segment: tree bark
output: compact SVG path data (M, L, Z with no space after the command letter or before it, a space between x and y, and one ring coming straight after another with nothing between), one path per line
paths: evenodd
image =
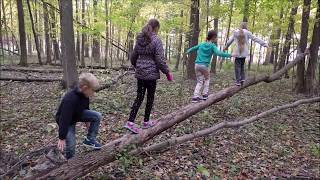
M270 76L266 75L251 78L246 81L243 86L232 86L210 95L207 100L196 104L190 104L183 107L176 111L166 115L158 119L158 124L155 126L139 133L138 135L128 134L107 144L99 151L92 151L86 154L77 156L69 160L68 163L65 163L60 166L47 171L42 174L36 174L32 177L30 179L37 177L37 179L46 179L50 178L61 179L71 179L80 177L96 169L101 166L109 163L115 160L117 155L124 150L129 151L138 149L134 147L140 146L162 132L179 123L191 116L201 111L209 106L232 96L238 92L246 88L261 82L271 82L281 78L287 70L291 68L305 56L305 54L299 54L294 61L291 62L283 68Z
M190 36L189 47L192 47L198 44L199 32L200 32L199 25L199 14L200 0L192 0L191 3L190 22L191 31L190 32ZM195 79L195 72L194 68L195 64L195 60L197 55L197 53L192 53L189 57L187 63L187 78L190 79Z
M177 54L177 58L176 58L177 60L175 66L175 70L178 70L179 69L179 65L181 57L182 46L183 40L182 28L183 26L183 20L181 23L181 28L179 28L179 34L178 43ZM181 10L180 17L182 20L183 16L183 10Z
M231 0L230 3L229 12L228 19L228 23L227 34L225 40L224 45L226 45L229 37L231 25L232 20L233 8L234 4L234 0ZM220 61L220 64L219 71L221 70L223 63L223 61Z
M78 75L76 67L75 48L74 36L73 21L73 12L72 1L66 0L61 0L59 1L60 11L61 37L62 41L61 40L62 52L62 59L64 72L63 77L63 85L66 85L66 87L71 88L75 87L77 85L78 79Z
M279 51L280 47L281 35L281 28L283 16L284 11L283 8L281 8L280 13L280 23L277 27L275 41L276 41L275 43L274 58L273 66L274 66L273 72L276 72L278 61Z
M105 0L105 14L106 18L105 25L105 34L106 38L105 43L105 68L108 68L108 62L109 46L109 39L108 41L109 35L109 24L108 17L109 19L108 4L108 0Z
M57 35L56 37L57 33L56 22L57 22L54 10L51 6L50 10L51 28L51 33L50 35L52 40L54 55L54 60L58 60L62 59L60 58L60 54L59 45L57 39ZM62 65L62 62L61 63Z
M244 0L243 16L243 22L248 22L249 16L250 15L249 11L250 7L249 9L250 4L250 0Z
M282 52L280 56L280 60L278 68L278 70L280 69L284 66L286 61L286 57L290 50L290 42L292 38L292 36L294 29L294 18L297 13L297 11L298 7L293 7L291 10L289 20L288 29L286 35L284 46Z
M250 52L249 56L248 71L252 70L251 69L251 63L252 65L254 51L252 39L250 42ZM253 29L255 26L256 15L257 5L257 0L255 0L254 5L254 10L253 14L252 27Z
M43 3L44 20L44 24L45 40L46 56L46 64L52 64L51 53L51 45L49 33L49 22L48 9L47 4Z
M13 9L12 4L12 0L9 1L10 15L10 22L11 26L9 27L13 27L13 12L12 9L13 11L12 7ZM14 41L16 41L16 39L14 37L14 32L12 32L11 39L12 47L12 51L15 52L15 46Z
M168 49L169 45L168 47L169 41L169 36L167 31L166 33L165 46L165 58L168 59Z
M81 65L84 66L85 66L85 51L87 40L87 35L83 32L82 31L81 45ZM81 15L82 19L82 23L84 26L86 25L85 16L85 0L82 0L82 9L81 7L82 11ZM86 28L84 27L82 27L82 30L84 30Z
M92 52L92 56L94 60L96 63L99 62L100 58L100 44L99 33L95 33L93 36ZM93 0L93 4L94 20L93 18L94 23L97 23L97 6L98 0Z
M216 74L217 58L218 57L214 54L212 58L211 68L211 72L214 74ZM219 17L216 16L214 19L214 30L217 32L219 32ZM220 0L216 0L217 6L220 6ZM218 36L216 39L216 42L214 42L218 48Z
M3 14L2 18L3 16L3 22L1 24L2 28L3 26L5 31L4 34L5 34L5 38L6 42L5 40L7 47L7 49L10 49L9 39L8 36L8 31L9 33L8 28L6 14L5 12L7 11L5 11L4 0L1 4L2 8L1 6ZM3 43L2 46L2 54L4 57L3 47ZM0 37L2 38L2 34ZM0 15L1 17L1 12ZM9 54L10 56L10 53Z
M307 94L311 94L315 92L316 84L316 74L315 76L316 71L317 61L319 64L319 59L318 55L320 42L320 21L319 23L320 15L320 0L318 0L317 5L317 12L316 17L317 21L315 21L312 38L312 41L310 47L310 56L306 74L305 89L307 90L305 91ZM318 86L320 86L320 71L319 74L319 82ZM320 64L319 66L319 72L320 70Z
M304 0L304 3L302 13L301 34L300 40L299 47L298 51L303 52L304 52L307 46L308 36L308 31L309 23L308 23L310 11L310 6L311 0ZM297 64L297 72L295 88L296 93L301 93L305 92L305 60L303 60Z
M20 56L20 61L19 65L23 66L27 66L27 56L26 39L25 26L24 19L23 2L22 0L17 0L17 5L18 17L19 29L20 51L21 51Z
M3 26L2 21L2 11L0 11L0 45L1 51L0 58L2 55L3 62L4 60L4 52L3 37L2 33L3 29L2 31ZM0 1L0 5L1 7L4 2L2 1Z
M78 62L82 61L81 60L80 55L80 34L78 29L80 28L78 27L77 26L76 35L77 33L76 46L76 57ZM79 2L80 4L79 0L76 0L76 21L79 22L80 22L79 13Z
M31 25L34 38L36 47L37 55L39 64L42 65L41 55L41 51L40 53L41 49L40 48L38 36L35 29L35 24L33 18L32 12L31 9L30 0L27 0L27 4L30 17Z

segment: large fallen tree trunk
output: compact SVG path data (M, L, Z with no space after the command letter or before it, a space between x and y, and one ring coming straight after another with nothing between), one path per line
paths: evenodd
M298 54L294 61L291 62L275 73L270 76L266 75L252 78L246 81L244 85L240 87L236 86L232 86L224 89L214 94L211 94L207 100L199 103L186 105L178 110L162 117L158 119L159 123L155 126L149 129L143 131L137 135L127 134L107 144L99 151L94 151L81 155L75 157L60 166L55 167L42 173L35 174L35 175L29 179L73 179L82 176L95 170L99 167L107 164L115 160L118 153L124 151L124 150L129 151L136 149L137 146L140 146L155 136L168 129L176 124L181 122L211 105L222 100L232 96L238 92L248 87L261 82L271 82L281 78L284 73L298 63L306 54Z
M0 77L0 80L5 81L14 81L29 82L48 82L61 81L61 78L27 78L29 77L24 78L8 77Z
M63 69L49 69L39 68L21 67L2 67L1 66L0 71L10 71L27 72L31 72L48 73L62 73L63 71ZM85 67L81 67L80 71L84 71L93 73L97 72L102 73L107 73L111 72L107 70L113 70L117 71L122 70L131 71L129 70L134 70L133 68L128 66L124 66L112 68L105 69L104 67L100 67L96 66L91 67L87 66L85 69Z
M243 120L239 121L225 121L217 124L209 128L204 129L193 133L184 135L179 137L175 137L160 143L154 144L147 147L132 151L131 154L138 154L146 152L160 151L171 147L180 144L184 143L188 141L214 133L224 128L235 128L252 123L275 112L283 110L290 108L293 108L303 104L311 103L320 102L320 97L316 97L314 98L304 99L296 101L295 102L279 106L263 112L259 114Z

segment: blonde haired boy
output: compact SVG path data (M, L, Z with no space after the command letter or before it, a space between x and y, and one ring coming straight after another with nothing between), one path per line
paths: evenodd
M67 159L72 158L75 154L76 139L75 134L75 128L77 122L85 122L89 124L88 132L86 137L83 141L83 145L90 147L94 149L101 149L101 145L96 141L96 137L98 133L100 122L102 118L101 113L89 109L89 98L92 97L95 91L99 86L99 81L93 74L89 73L82 73L79 77L79 85L66 93L61 102L56 115L56 121L59 126L59 131L58 148L62 151L64 151Z

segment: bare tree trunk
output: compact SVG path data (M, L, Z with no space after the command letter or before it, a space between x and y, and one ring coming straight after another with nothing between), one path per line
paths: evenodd
M230 3L229 11L228 20L228 25L226 38L224 44L225 45L226 45L229 37L231 25L233 12L234 0L231 0ZM219 72L220 71L222 67L223 61L220 61L220 66L219 70L220 68Z
M282 69L271 75L264 75L248 79L242 87L232 86L215 93L214 95L210 95L207 100L196 104L190 104L183 107L176 111L166 115L158 119L158 124L155 126L141 132L137 135L127 134L122 137L108 143L99 151L92 151L83 155L79 155L71 159L66 163L48 170L42 174L35 174L34 177L30 177L30 179L37 177L37 179L48 179L52 178L59 179L74 179L82 176L96 169L101 166L109 163L115 160L117 155L124 150L128 151L137 150L135 147L142 145L160 133L185 120L189 117L203 110L211 105L230 97L248 87L252 86L261 82L265 82L269 83L276 80L280 79L283 74L299 62L305 54L299 54L294 61L291 62Z
M281 24L283 23L281 23L283 19L283 10L284 12L283 8L281 8L280 13L280 23L277 27L275 41L276 39L274 54L274 61L273 63L274 67L273 72L275 72L277 68L278 60L280 46L281 36Z
M20 63L18 63L22 66L27 66L27 57L26 40L25 26L24 19L23 4L22 0L17 0L17 4L18 18L19 27L20 51L21 51L20 56Z
M248 22L249 17L250 13L249 11L250 9L250 0L244 0L243 16L243 22Z
M206 0L206 35L208 33L210 24L209 21L210 7L210 0Z
M308 23L310 11L310 6L311 0L304 0L304 3L302 13L301 33L301 34L298 52L304 52L307 46L308 36L308 31L309 23ZM297 64L297 74L296 79L295 90L297 93L301 93L305 92L305 60L303 60Z
M57 22L54 10L53 8L50 8L51 24L51 33L50 35L52 40L54 56L54 60L61 60L60 55L59 45L57 39L57 31L56 22ZM62 60L61 63L62 65Z
M40 48L38 36L36 32L34 24L33 17L31 9L30 0L27 0L28 9L30 17L31 25L32 29L35 42L37 53L38 60L40 65L42 65Z
M181 57L182 46L183 40L182 28L183 26L183 22L182 20L181 27L180 29L179 27L179 36L178 41L177 56L176 60L177 59L175 66L175 70L178 70L179 69L179 65ZM182 9L180 14L181 20L183 17L183 11Z
M110 66L112 69L113 65L113 46L111 46L110 49ZM110 20L110 36L113 37L114 30L114 26L112 24ZM111 13L111 10L110 11Z
M248 71L250 71L252 62L253 60L253 56L254 52L253 43L251 39L250 44L250 52L248 67ZM253 15L252 28L254 28L255 24L256 16L257 4L257 0L255 0L254 5L254 11Z
M83 32L82 31L81 43L81 66L84 66L85 68L85 49L86 45L85 44L87 43L86 39L87 41L87 37L85 33ZM82 0L82 9L81 7L82 11L81 15L82 19L82 23L85 27L86 23L85 18L85 0ZM86 29L83 27L82 27L82 30Z
M80 33L78 29L78 28L77 26L76 35L77 33L76 48L76 57L78 62L82 61L81 60L80 55ZM79 13L79 2L80 4L79 0L76 0L76 21L79 22L80 22Z
M166 40L165 45L165 56L167 60L168 58L168 50L169 36L167 31L166 33L166 37L165 42Z
M95 33L93 36L92 52L92 56L94 60L96 63L99 62L100 58L100 42L99 33ZM94 23L97 23L97 6L98 0L93 0L94 18Z
M61 33L62 59L64 72L63 77L64 85L69 88L72 88L76 86L78 81L78 75L76 67L75 48L74 36L73 21L73 10L72 1L66 0L59 0L60 14Z
M8 34L9 30L8 32L8 27L6 15L5 10L4 1L0 4L2 5L3 19L3 24L0 26L3 26L5 31L5 38L6 42L5 40L7 47L7 49L10 49L9 38L8 39ZM2 46L2 53L4 56L3 49L4 49ZM2 35L0 36L1 38L2 36ZM0 15L1 17L1 13ZM10 56L10 53L9 54Z
M27 43L28 41L27 45L28 49L26 50L28 50L28 54L31 55L32 55L32 50L33 52L32 45L32 39L30 34L27 34Z
M292 38L292 36L294 29L294 17L297 13L297 8L299 7L293 7L291 10L290 16L289 19L289 23L288 28L284 45L282 52L280 56L280 60L279 64L278 69L281 69L285 64L286 57L290 50L290 42Z
M44 22L45 39L46 55L46 64L52 64L51 53L51 45L49 33L49 21L48 12L48 8L46 3L43 3Z
M2 55L3 63L4 61L4 50L3 39L2 30L3 32L2 27L3 27L2 20L2 11L0 11L0 45L1 51L0 58ZM1 7L4 2L2 1L0 1L0 5Z
M119 28L117 33L118 37L118 42L120 45L121 39L121 28ZM117 61L120 61L120 50L121 49L117 48Z
M191 29L190 36L189 47L192 47L198 44L199 32L200 32L199 25L199 14L200 0L192 0L191 2L190 21L190 25ZM195 64L195 60L197 55L197 53L192 53L189 57L187 63L187 78L190 79L195 79L195 72L194 68Z
M13 9L12 4L12 0L9 1L10 16L10 23L11 27L10 25L11 29L13 26L13 14L12 7ZM15 45L14 40L15 42L14 36L13 32L14 33L12 30L11 40L12 48L12 52L15 52Z
M320 31L320 23L319 21L315 21L312 38L312 41L310 47L310 56L306 74L306 78L305 85L306 93L311 94L315 92L316 86L316 75L315 77L317 62L319 63L319 59L318 55L320 42L320 35L319 37ZM320 20L320 0L318 0L317 5L317 10L316 19ZM320 71L319 73L319 87L320 85ZM320 70L320 64L319 66L319 72Z
M217 58L218 57L214 54L212 58L211 68L211 72L214 74L216 74ZM214 30L217 32L219 32L219 17L215 17L214 20ZM220 0L216 0L217 7L218 6L220 6ZM214 43L215 43L218 48L218 37Z
M108 17L109 19L108 6L108 0L105 0L105 13L106 17L105 26L105 34L106 38L105 43L105 68L108 68L108 62L109 46L109 24Z
M90 55L89 51L90 41L90 36L88 35L84 36L86 37L85 40L85 48L84 48L85 50L84 57L88 57L89 59ZM89 9L90 5L90 1L85 1L83 2L87 2L87 6L86 4L87 8L88 6L87 10L88 24L90 24L90 13Z

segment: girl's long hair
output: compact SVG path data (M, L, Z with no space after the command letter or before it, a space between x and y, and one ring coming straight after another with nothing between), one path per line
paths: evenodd
M245 34L244 33L243 29L247 29L247 24L246 22L242 22L240 25L238 39L237 37L238 41L238 42L240 53L242 53L244 49L246 42Z
M160 28L160 24L158 20L156 19L150 19L147 24L143 27L141 32L143 37L150 43L151 42L151 38L152 34L157 27Z

